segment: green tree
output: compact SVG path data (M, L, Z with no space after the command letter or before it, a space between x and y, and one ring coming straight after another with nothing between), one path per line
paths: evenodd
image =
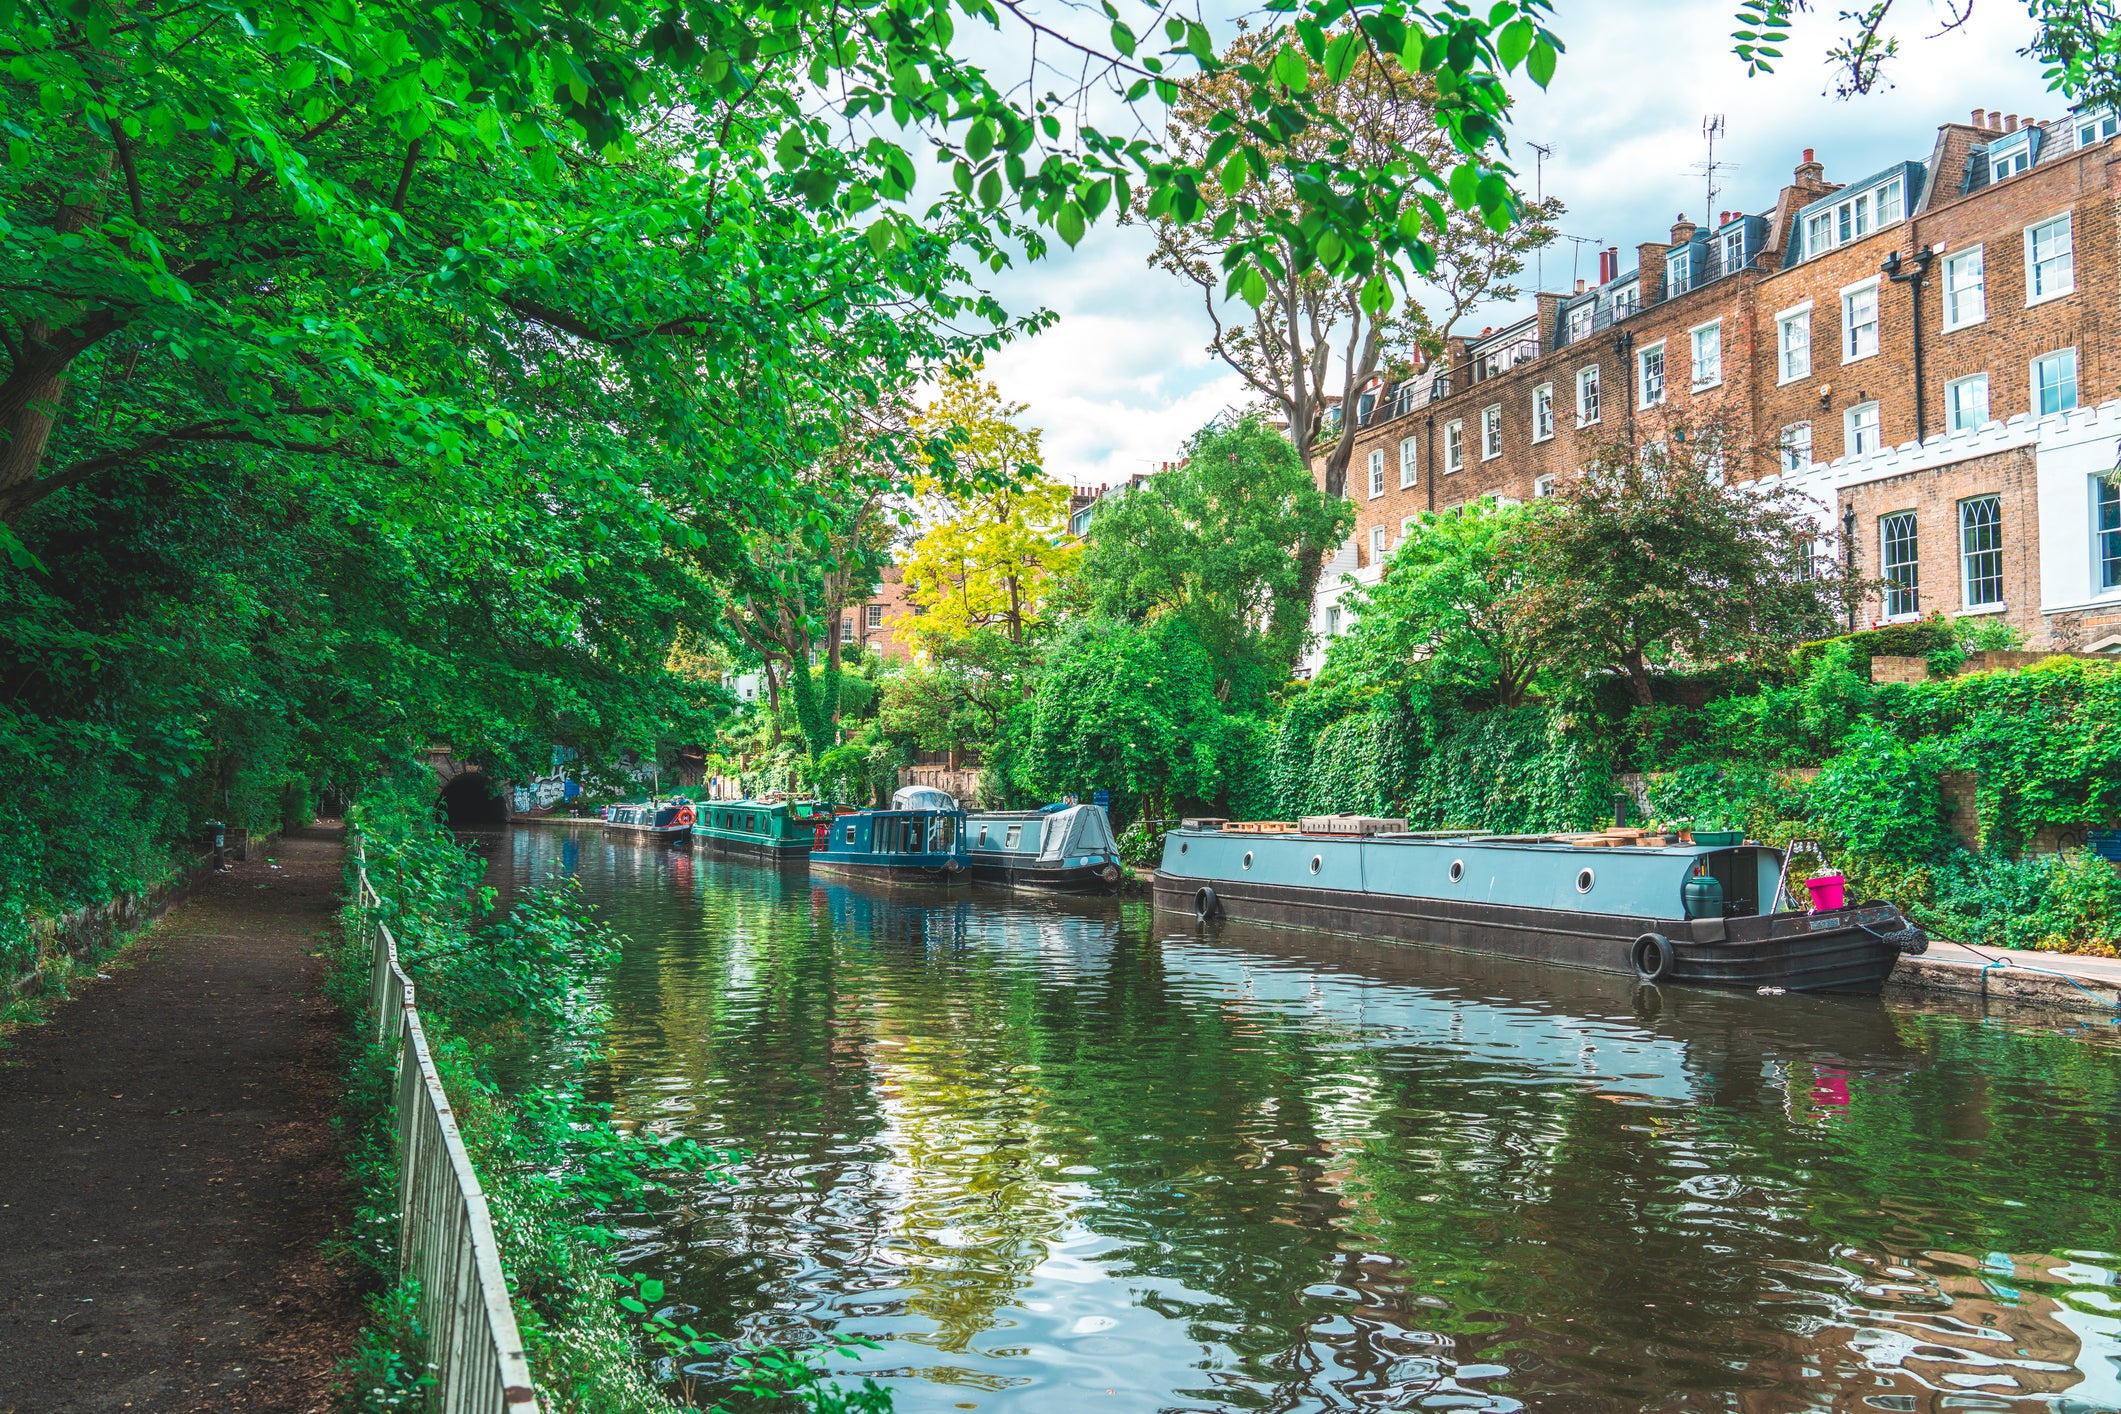
M1673 421L1659 439L1636 445L1612 440L1597 448L1583 476L1563 483L1555 495L1536 503L1528 537L1524 588L1515 601L1560 670L1582 673L1609 671L1625 677L1637 706L1653 706L1652 673L1658 667L1726 661L1752 651L1825 635L1858 590L1837 556L1820 551L1827 534L1804 499L1782 488L1767 491L1730 485L1722 474L1729 435L1720 424Z
M922 612L907 625L920 645L991 629L1018 645L1038 620L1052 583L1071 570L1080 550L1065 538L1071 498L1068 488L1046 477L1039 466L1041 429L1019 425L1025 406L1005 404L994 384L962 369L947 373L935 398L913 418L913 430L936 448L929 460L930 474L915 481L914 492L940 507L941 515L916 539L902 564L910 597Z
M1184 463L1105 500L1092 521L1081 571L1085 596L1104 616L1135 621L1181 616L1210 657L1217 695L1237 711L1261 706L1272 683L1286 676L1306 645L1310 607L1304 556L1308 548L1345 540L1355 517L1349 502L1320 492L1293 446L1258 415L1249 414L1228 424L1206 427L1188 443Z
M1390 557L1376 586L1352 591L1342 601L1357 615L1351 629L1330 645L1321 678L1368 686L1402 688L1414 682L1460 695L1493 696L1498 707L1517 708L1536 679L1543 662L1537 625L1524 616L1516 598L1525 586L1528 554L1526 512L1484 500L1445 513L1424 513Z
M1033 695L1012 714L1009 775L1020 793L1047 798L1070 792L1081 795L1102 787L1142 801L1150 814L1162 817L1178 802L1215 799L1221 792L1224 714L1214 692L1214 669L1190 621L1175 617L1149 623L1089 619L1072 625L1051 648Z

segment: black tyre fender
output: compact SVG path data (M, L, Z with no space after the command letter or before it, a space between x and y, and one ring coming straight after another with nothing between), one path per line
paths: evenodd
M1661 933L1647 932L1637 937L1631 948L1630 957L1637 976L1641 981L1653 983L1670 978L1676 962L1676 953L1669 939Z
M1194 912L1197 921L1206 922L1215 915L1219 906L1219 901L1214 888L1207 886L1201 886L1194 895Z

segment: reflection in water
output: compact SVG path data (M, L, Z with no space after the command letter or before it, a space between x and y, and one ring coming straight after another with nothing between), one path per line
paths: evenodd
M889 1379L904 1414L955 1407L1071 1414L1074 1400L1117 1411L1414 1409L2121 1410L2121 1045L1860 1000L1638 990L1625 980L1259 929L1162 936L1142 905L878 891L578 832L516 830L494 866L516 887L570 869L629 943L608 988L615 1017L599 1081L622 1116L751 1150L739 1187L707 1186L631 1223L630 1261L670 1278L707 1329L787 1343L830 1331L884 1344L859 1366Z

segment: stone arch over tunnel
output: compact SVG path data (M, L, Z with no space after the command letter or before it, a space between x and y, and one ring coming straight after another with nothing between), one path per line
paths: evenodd
M495 785L481 772L469 771L458 775L443 785L440 800L448 826L453 829L473 828L503 824L507 820L504 803Z

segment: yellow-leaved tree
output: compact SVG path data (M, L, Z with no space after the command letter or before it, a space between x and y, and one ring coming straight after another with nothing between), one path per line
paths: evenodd
M1020 425L1025 406L1005 403L995 385L969 372L952 372L913 421L914 430L934 443L928 474L916 480L916 493L943 513L915 542L902 569L910 597L921 612L905 621L901 633L912 646L934 649L938 643L995 631L1019 646L1036 622L1055 580L1071 568L1081 549L1067 537L1070 489L1045 476L1039 465L1041 429Z

